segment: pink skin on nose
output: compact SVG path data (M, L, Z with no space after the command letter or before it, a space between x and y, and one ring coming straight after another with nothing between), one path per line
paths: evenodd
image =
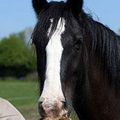
M58 118L67 118L68 116L68 112L64 107L63 103L58 101L54 101L54 104L47 101L42 104L44 112L45 112L46 116L46 117L55 119Z

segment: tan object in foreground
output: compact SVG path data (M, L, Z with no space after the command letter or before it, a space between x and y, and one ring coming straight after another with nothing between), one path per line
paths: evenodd
M6 100L5 100L1 98L0 99L0 120L26 120L24 118L17 109Z

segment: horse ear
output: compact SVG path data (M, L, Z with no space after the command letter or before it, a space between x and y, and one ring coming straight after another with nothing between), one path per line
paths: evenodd
M80 13L83 6L83 0L68 0L67 3L67 4L70 8L75 14L79 14Z
M32 4L35 11L37 15L39 14L41 10L47 7L48 3L46 0L32 0Z

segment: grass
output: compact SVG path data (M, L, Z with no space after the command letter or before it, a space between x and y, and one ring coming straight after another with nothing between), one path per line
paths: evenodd
M38 116L37 108L38 92L38 84L37 82L23 81L13 80L1 81L0 79L0 97L4 98L10 101L22 114L25 118L27 120L37 120ZM71 120L78 120L78 119L74 113L73 113L71 118L73 119Z
M37 114L37 106L38 90L38 86L37 82L29 82L14 80L12 80L7 81L0 81L0 97L4 98L10 101L23 115L26 119L27 120L36 120Z

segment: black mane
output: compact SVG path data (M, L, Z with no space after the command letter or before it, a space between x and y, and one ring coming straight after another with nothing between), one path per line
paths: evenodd
M97 54L97 55L101 60L98 62L102 62L104 67L105 71L107 71L108 76L110 80L110 84L116 88L119 88L120 86L120 36L119 36L109 28L98 22L93 20L90 16L84 13L83 14L83 19L84 27L85 31L89 31L91 35L92 41L91 47L91 51L93 55Z

